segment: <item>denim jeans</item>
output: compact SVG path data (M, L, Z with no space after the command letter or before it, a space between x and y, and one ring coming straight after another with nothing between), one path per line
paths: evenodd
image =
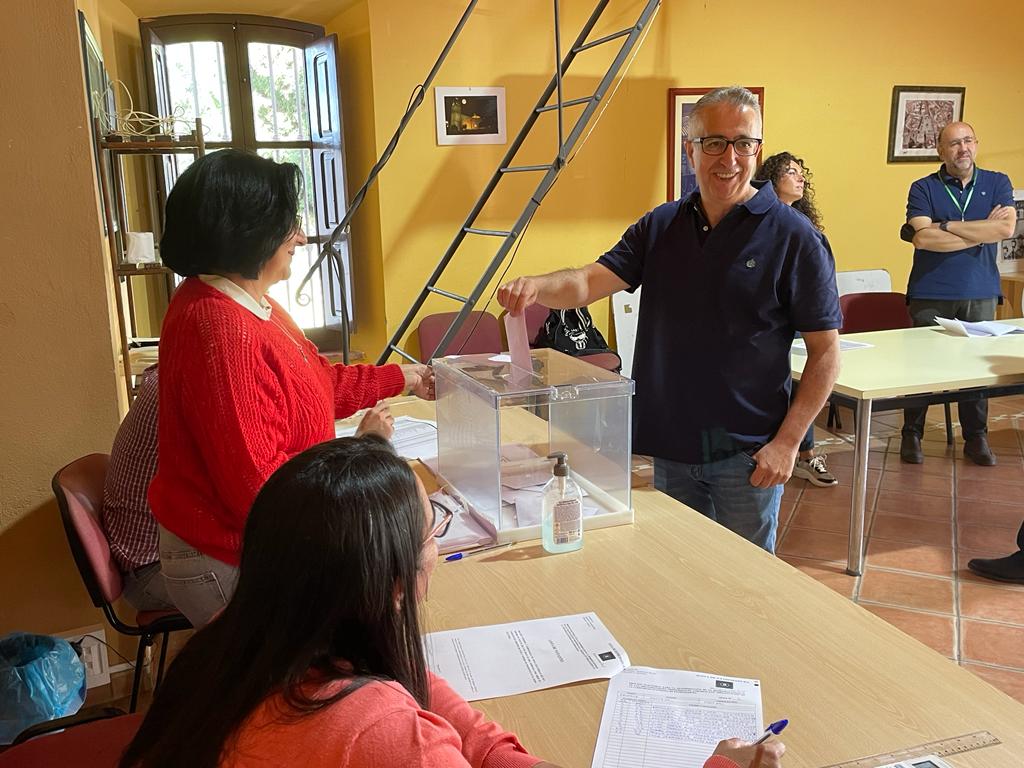
M953 300L911 299L908 303L908 309L915 327L938 327L933 320L937 316L971 322L995 319L997 299ZM958 402L958 411L962 434L965 440L987 434L988 403L986 398L972 401ZM926 423L927 407L904 410L904 424L902 430L903 435L922 437Z
M238 569L212 557L204 554L163 527L159 525L161 563L168 594L177 608L197 629L205 625L223 609L233 594L237 583Z
M161 563L157 561L123 574L123 598L138 611L160 611L175 610L175 606L167 592L166 585L161 573Z
M757 462L745 451L724 460L702 464L688 464L654 457L654 484L657 489L708 517L767 551L774 553L779 509L784 486L780 485L764 488L753 487L749 481Z
M812 451L814 447L814 425L812 421L804 437L799 445L798 450L800 452Z

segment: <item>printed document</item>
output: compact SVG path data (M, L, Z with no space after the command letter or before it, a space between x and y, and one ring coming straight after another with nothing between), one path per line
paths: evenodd
M582 614L431 633L424 636L424 645L429 669L446 680L452 688L469 701L514 695L581 681L613 677L629 665L628 655L593 612Z
M407 459L420 459L424 460L434 458L438 456L437 437L437 426L435 421L420 419L408 416L399 416L394 421L394 432L391 438L391 442L397 454ZM342 425L336 423L335 431L336 437L347 437L355 435L359 425Z
M753 742L763 733L763 715L759 680L727 677L699 672L630 667L610 680L592 768L700 768L721 740L734 737Z
M840 338L840 352L873 347L872 344L845 339ZM791 354L806 356L807 352L806 348L806 344L803 338L799 338L794 340L791 350Z

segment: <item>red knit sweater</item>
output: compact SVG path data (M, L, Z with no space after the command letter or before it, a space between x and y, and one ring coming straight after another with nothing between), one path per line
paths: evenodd
M163 323L159 353L160 365L158 443L158 468L149 490L150 507L160 524L202 552L231 565L238 565L244 523L254 498L266 479L289 458L334 436L333 421L403 391L405 378L399 365L334 365L324 359L282 308L268 297L273 310L269 320L261 319L229 297L196 278L189 278L176 290Z

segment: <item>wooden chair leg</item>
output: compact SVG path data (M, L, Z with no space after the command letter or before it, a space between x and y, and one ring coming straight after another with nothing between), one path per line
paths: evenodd
M949 402L945 402L944 407L947 445L953 446L954 441L951 417L951 407Z

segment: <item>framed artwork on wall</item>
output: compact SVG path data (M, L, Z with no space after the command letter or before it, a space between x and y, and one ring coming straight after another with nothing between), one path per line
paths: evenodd
M965 87L914 86L893 86L888 145L888 162L937 162L939 158L937 151L938 134L947 123L963 120Z
M668 180L667 197L669 201L686 197L697 188L696 176L686 157L684 140L687 135L689 116L694 106L701 97L714 89L710 87L704 88L671 88L668 92ZM764 114L764 87L748 87L758 98L763 118Z
M438 145L479 144L506 144L505 91L504 87L435 87L435 108Z

